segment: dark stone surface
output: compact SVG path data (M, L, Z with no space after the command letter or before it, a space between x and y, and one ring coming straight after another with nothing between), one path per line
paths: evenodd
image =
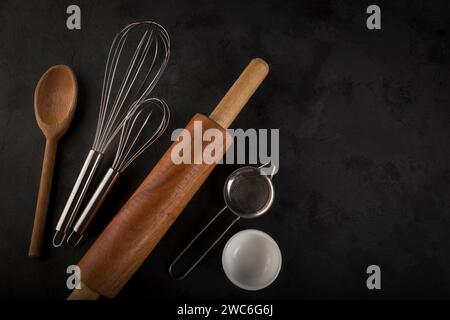
M0 191L0 298L64 299L67 294L65 268L78 261L94 237L78 249L50 249L51 234L93 138L97 117L103 71L108 48L114 34L129 22L149 19L157 21L166 27L171 36L172 54L167 70L156 90L157 95L166 99L175 112L169 130L184 126L195 112L209 113L250 58L261 55L271 66L271 74L234 124L236 128L279 128L281 136L280 156L281 168L275 179L276 199L272 210L263 218L240 222L231 233L246 228L262 229L277 239L283 254L283 269L277 281L269 288L256 292L241 291L229 282L221 269L219 248L186 281L172 282L167 273L167 266L188 239L222 206L222 185L232 167L219 166L157 248L117 298L173 299L182 298L286 299L309 298L450 298L450 195L449 17L449 1L374 1L382 8L382 31L369 31L365 26L367 1L256 1L252 3L200 1L75 1L82 8L82 31L68 31L65 26L67 1L1 1L0 5ZM60 143L51 201L45 254L42 259L30 259L27 254L45 141L35 122L33 111L33 90L41 74L50 66L59 63L69 64L77 73L80 90L78 109L72 127ZM128 170L96 221L92 232L98 234L170 144L167 134ZM379 264L382 271L382 290L375 292L365 289L366 266Z

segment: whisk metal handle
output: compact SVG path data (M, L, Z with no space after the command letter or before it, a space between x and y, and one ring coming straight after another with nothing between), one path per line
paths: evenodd
M89 152L73 188L55 229L56 231L53 238L53 245L57 247L61 246L67 233L72 225L85 194L98 167L103 157L103 154L92 149ZM56 241L60 231L63 235L60 241Z
M101 181L87 205L80 216L75 223L72 232L67 240L68 244L73 236L77 235L78 239L73 244L74 246L79 245L78 244L84 235L87 229L98 212L103 203L113 188L121 174L120 172L110 167L107 172Z
M216 239L201 255L193 264L189 266L185 272L179 275L174 272L174 268L179 260L183 257L186 252L199 240L204 233L215 221L222 213L229 208L226 206L220 210L209 222L189 243L180 253L174 260L169 267L169 273L172 278L176 280L182 280L194 270L197 266L215 246L223 237L229 230L240 218L239 216L236 216L232 222L228 226Z

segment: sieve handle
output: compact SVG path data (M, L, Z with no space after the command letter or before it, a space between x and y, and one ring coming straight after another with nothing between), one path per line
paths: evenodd
M206 230L215 222L220 215L229 208L226 206L220 210L209 222L188 244L180 253L174 260L169 267L169 273L172 278L176 280L182 280L194 270L197 266L215 246L223 237L229 230L240 218L238 215L233 220L223 232L216 239L201 255L194 263L186 268L187 270L182 273L178 275L174 270L178 262L192 246L204 239L202 239Z

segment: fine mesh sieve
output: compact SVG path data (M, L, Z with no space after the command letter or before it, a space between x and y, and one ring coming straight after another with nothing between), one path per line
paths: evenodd
M185 248L175 259L169 267L169 273L175 280L180 280L186 277L202 260L236 222L241 218L250 219L263 215L272 205L274 198L274 190L272 182L272 176L263 175L261 171L262 166L258 168L256 167L245 166L234 171L227 179L224 186L223 193L224 199L226 206L219 211L210 221L191 241ZM200 238L211 225L227 208L236 216L228 226L200 256L191 266L185 267L186 271L179 275L175 274L174 269L179 261L184 255Z
M242 167L231 174L226 181L224 189L224 199L228 209L238 216L244 218L253 218L263 214L269 209L273 201L274 192L271 180L267 175L261 175L259 168L251 167Z

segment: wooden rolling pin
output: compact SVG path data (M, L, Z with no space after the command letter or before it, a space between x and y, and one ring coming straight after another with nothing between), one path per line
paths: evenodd
M79 263L81 274L81 289L74 290L68 299L74 300L97 299L100 295L110 298L114 298L148 256L164 235L204 182L216 164L173 164L171 157L171 151L178 143L188 143L181 139L173 143L157 164L83 257ZM203 132L210 128L220 130L226 138L226 130L233 121L267 75L269 70L267 63L261 59L257 58L252 60L214 110L209 117L197 113L186 127L193 137L194 121L201 121ZM201 152L207 147L211 147L216 141L202 143L202 150L195 150L193 140L191 144L191 154ZM222 154L216 155L219 160L227 148L224 146Z

